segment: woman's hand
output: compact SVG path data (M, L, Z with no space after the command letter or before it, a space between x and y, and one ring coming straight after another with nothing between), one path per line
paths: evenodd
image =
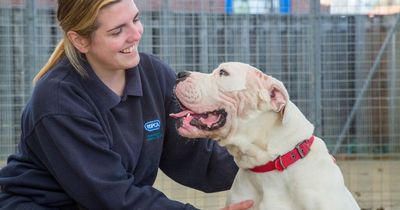
M251 200L246 200L238 203L230 204L230 205L226 207L221 209L222 210L246 210L252 207L254 202Z

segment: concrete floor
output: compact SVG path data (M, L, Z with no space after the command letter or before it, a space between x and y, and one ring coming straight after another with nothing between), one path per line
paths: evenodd
M400 160L338 160L337 163L342 170L345 180L347 186L350 190L363 210L400 210ZM200 209L218 209L224 207L226 192L206 194L195 190L189 189L178 184L177 184L160 172L160 174L156 181L155 187L159 189L166 194L169 198L181 201L182 202L189 203Z
M350 190L363 210L400 210L400 160L338 160L337 163L340 167L343 173L345 179L346 185ZM165 193L169 198L194 205L195 207L206 210L211 209L215 210L224 207L225 205L226 192L214 193L207 194L199 191L193 190L176 183L167 177L160 171L155 184L155 187ZM3 166L5 163L1 161L0 166Z
M349 160L345 161L337 161L342 170L346 184L352 192L362 209L367 210L400 210L400 160Z

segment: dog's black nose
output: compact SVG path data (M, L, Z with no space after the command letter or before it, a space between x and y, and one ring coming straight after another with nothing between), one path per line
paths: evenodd
M181 71L183 72L179 72L177 75L177 82L184 81L190 74L190 72L186 71Z

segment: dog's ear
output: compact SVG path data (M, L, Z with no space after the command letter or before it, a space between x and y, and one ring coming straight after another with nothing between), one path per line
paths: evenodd
M273 111L282 113L283 114L284 109L287 104L289 100L289 96L287 91L282 82L272 77L268 77L270 78L267 81L267 89L269 93L270 99L270 104L272 108Z
M278 80L270 76L263 74L262 78L264 89L265 90L260 92L260 97L264 99L265 101L269 102L271 109L276 112L283 112L284 109L289 100L289 96L287 90L281 81Z
M268 108L280 114L282 118L282 123L285 124L288 120L290 114L287 113L291 110L287 110L290 104L289 101L289 95L287 90L281 81L278 80L271 76L266 75L261 71L256 71L255 73L259 79L260 83L257 86L261 87L258 94L262 102L258 104L259 109Z

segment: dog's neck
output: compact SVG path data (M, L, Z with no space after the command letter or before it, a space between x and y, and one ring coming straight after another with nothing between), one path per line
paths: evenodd
M233 135L224 142L226 142L225 146L232 155L233 155L238 166L242 168L250 168L264 164L293 149L297 143L309 138L313 133L314 127L305 117L301 112L293 103L290 102L286 105L284 118L280 113L269 111L264 112L257 117L248 119L241 124L246 126L237 128L239 131L246 128L247 132L234 132L246 134L245 136Z

